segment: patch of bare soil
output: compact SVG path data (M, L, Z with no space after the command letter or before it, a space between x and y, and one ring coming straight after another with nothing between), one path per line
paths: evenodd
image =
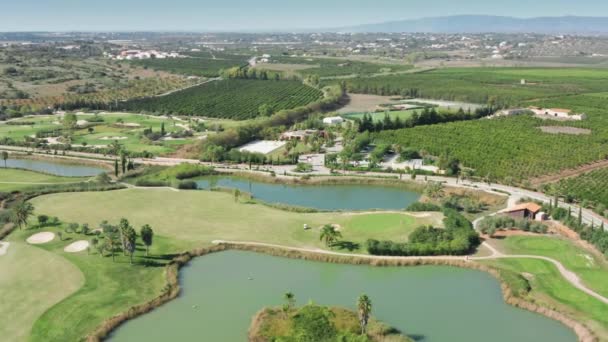
M572 178L591 171L602 168L608 167L608 159L600 161L583 165L577 168L564 170L559 173L547 175L535 178L530 180L532 186L536 187L542 184L548 183L552 183L557 182L563 179Z
M592 133L592 131L588 129L579 128L575 127L559 126L542 126L540 127L539 127L543 132L553 134L559 134L582 135L588 135Z
M344 107L339 110L338 109L338 113L355 113L375 111L379 105L394 102L390 99L395 97L393 96L381 96L377 95L355 94L349 94L350 102Z

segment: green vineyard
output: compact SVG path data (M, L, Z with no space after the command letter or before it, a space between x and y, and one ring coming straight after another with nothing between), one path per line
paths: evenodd
M343 76L352 75L370 75L379 73L405 71L413 68L409 65L387 64L381 64L348 60L324 58L313 58L291 57L282 56L274 58L272 62L284 64L297 64L310 66L310 68L301 70L298 72L304 75L317 75L321 77Z
M382 132L376 135L376 142L394 144L417 149L436 156L447 155L458 159L463 165L475 169L475 176L504 181L510 179L515 182L523 182L528 179L576 167L589 162L605 159L608 155L605 145L608 140L608 118L605 108L608 108L608 99L595 95L579 95L553 99L539 100L538 103L571 109L587 113L588 119L579 122L544 120L528 116L520 116L449 123ZM581 135L544 133L540 130L540 126L565 126L590 129L592 133ZM592 188L588 191L597 191Z
M321 90L304 85L297 81L269 81L232 79L230 80L216 81L197 86L165 96L127 101L121 104L121 109L130 111L169 114L190 115L241 120L253 118L259 115L261 106L269 107L271 112L303 106L319 99L324 95Z
M579 201L591 201L596 205L601 203L604 207L608 206L608 168L603 168L605 169L596 170L574 178L566 179L562 180L558 183L558 187L560 194L570 196Z
M507 68L468 68L464 69L440 69L432 71L392 76L386 76L367 78L358 78L346 80L348 92L384 95L401 95L425 98L471 102L484 104L488 103L496 105L513 105L523 101L549 97L604 91L608 90L608 70L576 69Z

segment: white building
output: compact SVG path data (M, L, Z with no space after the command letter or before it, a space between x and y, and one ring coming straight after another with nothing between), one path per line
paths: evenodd
M533 112L536 115L540 116L557 118L571 120L576 120L580 121L586 118L586 114L583 113L579 114L575 114L571 112L573 111L569 109L553 108L549 108L529 107L529 110Z
M323 123L327 125L339 125L343 123L344 121L345 120L341 117L337 117L337 116L335 117L327 117L323 119Z

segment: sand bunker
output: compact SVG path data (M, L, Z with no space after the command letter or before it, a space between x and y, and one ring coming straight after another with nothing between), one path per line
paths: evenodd
M98 140L121 140L128 139L127 137L119 136L115 136L111 137L103 137Z
M10 244L9 242L0 242L0 256L7 254L8 248Z
M86 250L89 246L89 242L85 240L80 240L75 242L74 242L64 248L64 251L70 253L75 253L80 252Z
M26 241L30 244L42 244L47 243L53 240L55 236L55 234L51 232L43 232L32 235Z

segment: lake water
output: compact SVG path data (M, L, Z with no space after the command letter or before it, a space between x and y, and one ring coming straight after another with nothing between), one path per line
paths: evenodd
M6 166L10 168L17 168L46 173L59 176L74 177L85 177L97 175L105 171L103 168L97 167L73 164L60 163L56 162L28 159L8 159L6 162ZM0 160L0 167L4 167L4 161Z
M397 328L421 342L575 342L576 335L562 324L539 315L509 306L503 302L499 283L486 272L438 266L381 268L368 266L341 265L288 259L238 251L228 251L197 258L181 272L182 295L177 299L143 316L127 323L117 330L111 338L112 342L197 341L245 342L251 317L264 306L281 306L283 293L290 291L295 294L299 306L312 301L324 305L334 305L355 309L356 298L362 293L368 294L373 302L373 316Z
M215 176L213 177L206 177L197 181L199 189L208 189L216 187L241 189L239 190L251 193L254 197L270 203L278 203L324 210L368 210L372 209L393 210L402 210L419 199L421 194L396 187L367 185L300 185L267 183L249 180L242 178L226 176Z

